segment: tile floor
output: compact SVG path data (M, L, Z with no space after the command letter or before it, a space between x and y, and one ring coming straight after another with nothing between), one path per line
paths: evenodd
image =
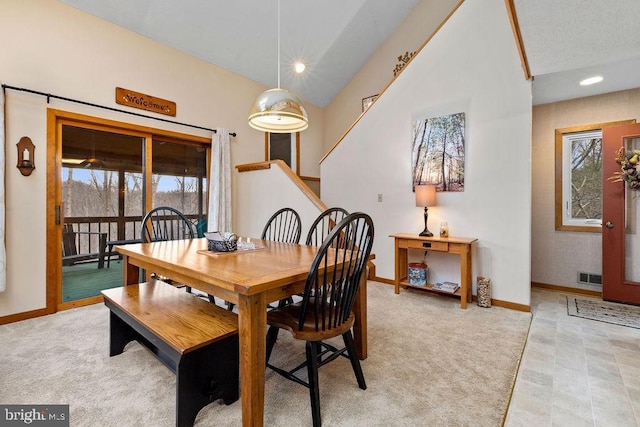
M505 424L506 427L527 426L640 426L640 329L619 326L567 315L566 294L533 288L532 293L532 323Z

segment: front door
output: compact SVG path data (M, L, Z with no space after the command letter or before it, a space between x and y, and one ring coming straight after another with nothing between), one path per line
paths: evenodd
M640 304L640 155L633 158L635 149L640 154L640 123L620 126L603 128L603 186L602 245L603 299L613 301L635 304ZM619 177L623 172L625 180L615 182L611 177ZM623 160L622 164L615 159Z

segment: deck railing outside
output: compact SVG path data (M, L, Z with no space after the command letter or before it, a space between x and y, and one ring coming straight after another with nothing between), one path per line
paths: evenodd
M96 259L99 253L108 250L104 247L100 248L102 242L106 242L118 240L135 240L141 238L141 217L137 216L126 216L124 217L65 217L64 222L65 226L71 226L76 234L76 249L78 254L95 255ZM185 215L196 224L200 216L196 214ZM105 253L108 258L114 253ZM103 233L106 237L101 236Z

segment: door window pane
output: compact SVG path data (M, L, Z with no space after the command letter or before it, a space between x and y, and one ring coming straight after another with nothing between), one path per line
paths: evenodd
M204 203L206 199L206 148L198 146L166 142L154 139L152 150L152 207L167 206L175 208L182 212L190 218L196 220L202 218L207 209Z
M625 203L626 207L625 216L625 281L640 282L640 267L638 261L640 254L640 239L637 232L639 219L638 206L640 199L638 196L638 190L630 189L628 183L624 183L625 193ZM627 152L640 149L640 140L637 138L626 138L624 146Z

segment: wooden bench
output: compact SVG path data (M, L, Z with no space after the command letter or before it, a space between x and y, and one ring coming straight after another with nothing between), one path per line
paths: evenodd
M228 405L239 399L239 352L237 315L160 281L110 289L102 291L105 304L110 310L110 356L121 354L128 342L135 340L150 350L153 354L176 374L176 426L192 426L199 411L213 401L221 399Z

